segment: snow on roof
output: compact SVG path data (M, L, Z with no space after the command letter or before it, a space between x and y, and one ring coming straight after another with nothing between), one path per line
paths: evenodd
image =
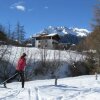
M53 33L48 35L46 36L53 36L57 35L57 33Z
M57 33L53 33L49 34L44 33L42 34L36 34L32 36L33 38L41 36L53 36L57 35Z

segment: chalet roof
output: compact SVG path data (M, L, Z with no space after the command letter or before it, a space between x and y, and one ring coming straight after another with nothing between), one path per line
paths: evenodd
M46 35L48 36L54 36L59 34L56 33L52 33L50 34Z
M54 33L48 34L45 33L41 34L37 34L31 37L34 37L32 38L41 37L52 37L57 35L60 36L56 33Z

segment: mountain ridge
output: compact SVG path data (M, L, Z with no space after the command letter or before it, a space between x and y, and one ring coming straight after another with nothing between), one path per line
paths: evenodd
M52 26L48 26L50 27L45 28L37 34L41 34L45 33L49 34L53 33L58 34L62 36L67 34L71 34L79 37L85 37L89 35L90 31L86 29L80 28L68 28L64 26L56 27Z

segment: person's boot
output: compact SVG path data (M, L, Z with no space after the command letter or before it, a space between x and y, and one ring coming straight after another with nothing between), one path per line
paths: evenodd
M22 85L22 88L24 88L24 85Z
M22 82L22 88L24 88L24 82Z
M4 86L6 88L7 88L6 83L5 81Z

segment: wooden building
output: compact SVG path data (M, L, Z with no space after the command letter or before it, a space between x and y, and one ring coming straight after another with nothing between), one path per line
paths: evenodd
M40 48L54 49L56 49L58 47L59 41L60 38L58 34L55 33L51 34L42 33L42 34L37 35L32 37L34 40L35 38L35 47Z

